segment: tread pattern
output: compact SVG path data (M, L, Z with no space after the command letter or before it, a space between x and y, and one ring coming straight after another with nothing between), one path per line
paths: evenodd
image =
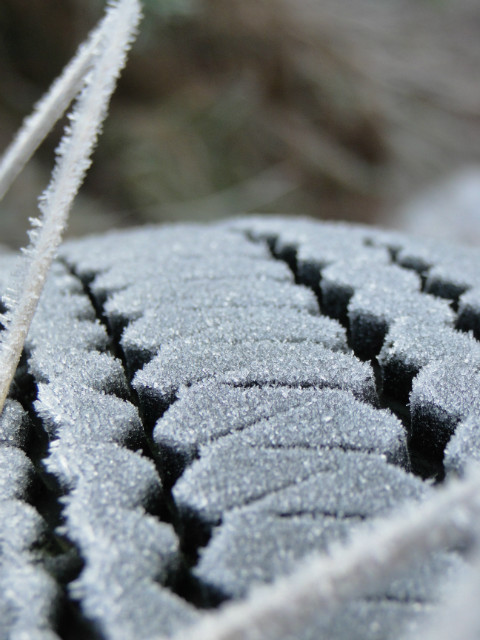
M55 582L46 571L39 560L36 548L46 544L48 540L46 523L35 508L29 502L33 499L37 477L34 465L25 452L31 424L26 413L17 401L8 398L5 409L0 417L0 592L0 638L29 637L41 640L54 640L58 638L51 628L57 616L57 604L60 599L60 592Z
M180 623L192 622L198 615L189 604L180 600L164 586L179 563L179 543L172 526L149 515L147 511L160 514L165 510L163 487L154 464L137 450L145 445L145 434L136 408L127 398L129 391L122 363L107 350L109 339L78 279L70 275L66 267L60 264L51 277L31 331L29 367L38 384L38 397L34 405L50 441L49 452L43 464L62 495L64 524L56 531L75 546L85 565L79 576L67 586L70 596L79 603L81 611L94 632L106 638L147 638L154 628L157 633L172 633ZM72 310L74 331L81 330L74 322L80 308L82 318L91 317L85 336L75 340L63 311L68 304L70 282L75 296L81 298ZM51 331L56 331L59 340L51 340Z
M209 309L193 309L179 317L175 309L170 307L147 311L142 317L128 325L122 333L121 344L130 371L135 371L141 368L155 356L161 347L178 339L184 341L190 338L192 344L200 342L213 344L217 343L240 344L246 341L253 342L275 342L286 343L313 342L324 346L331 351L348 351L346 332L338 323L325 316L313 316L294 309L282 309L282 324L276 320L277 309L256 306L251 308L224 308L216 309L213 315Z
M477 249L444 244L434 240L413 238L400 233L383 231L366 227L276 219L254 218L247 221L239 221L233 225L253 238L269 242L275 255L292 263L299 282L313 283L322 301L335 287L332 280L338 284L341 300L345 301L345 281L349 282L351 290L343 320L351 336L350 343L361 358L378 357L384 394L407 403L410 393L412 427L414 438L425 453L440 459L446 442L455 429L452 422L447 430L440 423L432 428L431 420L423 421L424 405L421 386L430 365L440 374L451 360L457 366L478 360L480 307L474 305L480 290L480 255ZM408 293L388 284L388 272L397 265L418 279L418 289ZM357 263L362 274L366 260L373 264L371 279L352 276ZM380 252L386 252L390 257L389 264ZM450 388L446 376L443 384Z
M318 387L329 386L351 390L358 398L374 401L376 396L373 373L370 367L348 354L334 353L317 344L303 343L292 344L277 342L244 343L233 345L200 341L186 341L179 350L177 343L164 345L159 355L135 375L132 385L149 414L155 414L155 410L167 405L176 394L181 386L186 386L214 378L218 382L242 387L277 385L289 387L313 386Z
M12 584L10 600L0 595L0 639L26 629L32 638L71 637L60 621L67 616L78 624L77 634L112 640L175 634L225 598L242 598L255 582L266 582L289 571L307 552L324 548L408 499L424 500L432 490L430 484L411 473L411 441L426 458L445 459L446 471L460 473L469 457L480 458L477 402L480 261L476 253L362 227L275 218L252 217L209 226L185 225L118 232L66 244L49 279L26 346L27 375L18 379L15 393L21 395L27 379L35 382L36 395L28 408L34 422L12 398L0 420L0 517L0 584ZM398 638L407 625L413 625L434 605L437 587L463 563L453 552L442 552L360 601L352 602L334 617L317 617L305 632L305 638ZM51 543L68 545L75 569L62 571L46 555ZM411 440L401 421L385 407L388 399L411 404ZM43 503L48 492L62 513L52 516ZM31 593L36 606L22 609L23 593ZM2 255L1 270L15 260ZM0 288L8 282L1 273Z
M268 386L238 387L215 382L182 387L176 401L155 425L153 439L162 458L162 464L171 475L180 475L186 465L198 458L200 446L212 443L240 431L249 445L279 448L305 447L314 449L319 447L338 448L349 450L376 451L386 456L388 461L407 468L409 464L405 432L402 424L388 412L376 409L355 399L351 393L337 389Z

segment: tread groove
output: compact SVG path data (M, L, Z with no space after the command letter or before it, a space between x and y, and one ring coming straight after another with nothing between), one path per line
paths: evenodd
M206 595L206 585L199 585L191 571L197 555L197 549L190 549L185 542L183 529L176 506L172 496L172 480L165 470L156 452L155 444L152 439L152 422L151 418L145 416L145 409L131 383L132 373L129 369L126 356L118 333L108 320L104 307L108 297L104 295L97 295L91 286L95 276L83 278L78 274L73 266L66 265L72 275L79 280L96 313L96 317L105 328L109 337L109 348L112 354L122 362L127 381L128 399L138 410L145 437L145 446L141 449L141 454L153 462L162 481L166 510L159 514L153 514L162 521L172 525L178 537L180 544L180 564L167 578L165 584L172 592L188 602L201 609L220 605L217 597L210 594ZM178 399L173 395L171 400L164 406L164 411L168 410Z

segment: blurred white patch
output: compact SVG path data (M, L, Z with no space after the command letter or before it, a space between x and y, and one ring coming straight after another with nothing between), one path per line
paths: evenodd
M476 245L480 245L480 165L464 168L419 194L395 212L392 217L392 225L397 229L411 233L444 239L450 241Z

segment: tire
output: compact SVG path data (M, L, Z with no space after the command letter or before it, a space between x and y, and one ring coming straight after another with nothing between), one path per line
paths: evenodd
M270 581L292 570L304 555L346 538L361 522L389 512L406 500L424 500L445 474L462 474L467 460L480 457L480 344L480 257L476 250L444 245L371 228L287 218L251 217L210 225L178 225L123 231L66 243L52 268L0 426L0 638L135 639L174 635L226 600L244 598L254 583ZM332 616L308 621L302 639L395 639L418 623L436 600L438 589L464 562L456 552L443 551ZM0 287L6 291L8 270L17 258L0 256Z

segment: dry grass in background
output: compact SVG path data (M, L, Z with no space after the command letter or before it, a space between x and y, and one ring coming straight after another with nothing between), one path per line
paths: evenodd
M152 0L146 3L145 25L114 104L95 163L72 217L73 234L151 220L210 219L244 211L297 212L322 217L372 221L381 219L383 212L410 197L420 187L460 166L480 162L480 83L476 80L480 63L480 5L474 0L201 0ZM4 148L13 132L101 14L104 3L97 0L1 0L0 11L0 143ZM3 242L20 243L37 194L47 183L52 150L59 136L50 138L3 207Z

